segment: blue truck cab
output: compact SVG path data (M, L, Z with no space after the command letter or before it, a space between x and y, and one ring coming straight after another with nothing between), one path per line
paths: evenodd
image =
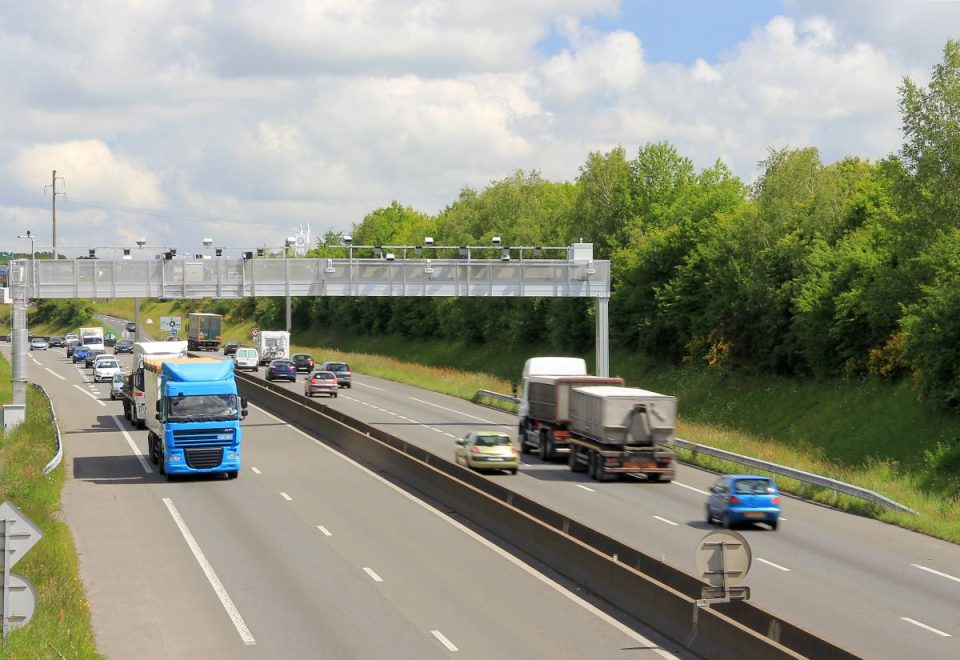
M147 408L152 414L147 414L148 441L150 459L168 479L175 475L221 473L232 479L238 476L241 463L242 434L240 422L247 414L246 400L238 394L232 361L222 361L206 358L163 357L144 360L144 379Z

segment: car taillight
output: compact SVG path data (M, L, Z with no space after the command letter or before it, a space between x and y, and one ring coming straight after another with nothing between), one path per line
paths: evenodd
M470 453L475 454L480 454L480 451L478 447L474 446L470 448Z
M511 453L514 455L519 455L519 450L515 447L511 447Z
M741 501L737 496L733 495L729 497L729 503L732 504L739 504L742 502Z
M781 503L780 502L780 498L778 496L772 498L772 503L777 504Z
M317 378L313 378L312 380L311 378L311 384L315 384L314 385L318 384L318 380Z

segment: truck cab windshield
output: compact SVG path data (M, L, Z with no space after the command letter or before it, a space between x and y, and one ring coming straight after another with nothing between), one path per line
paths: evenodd
M238 416L237 396L233 394L211 394L209 395L198 395L170 397L168 401L167 421L175 423L182 422L213 421L225 421L236 420Z

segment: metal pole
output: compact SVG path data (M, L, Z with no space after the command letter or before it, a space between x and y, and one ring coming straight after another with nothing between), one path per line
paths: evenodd
M52 170L52 232L53 254L53 259L58 259L57 250L56 218L56 170Z
M13 298L11 323L12 383L12 400L15 405L25 405L28 372L27 359L27 340L26 317L27 308L26 299L26 279L24 273L27 267L26 262L22 261L11 262L11 286Z
M137 297L133 300L135 301L134 314L134 321L135 325L134 340L138 342L141 341L141 326L140 303L140 299L141 298Z
M599 377L609 377L609 331L608 316L609 298L605 295L597 298L596 333L596 372Z

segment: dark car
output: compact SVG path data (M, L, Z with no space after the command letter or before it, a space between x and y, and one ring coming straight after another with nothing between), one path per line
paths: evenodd
M266 374L266 380L271 381L278 379L286 379L296 382L297 371L293 362L286 359L275 359L270 362Z
M88 368L92 368L97 356L101 355L105 353L105 351L100 349L88 349L84 359L85 366Z
M79 339L71 339L66 341L66 355L69 359L73 356L74 351L80 344Z
M333 371L337 377L339 387L352 388L352 373L347 362L328 361L321 364L317 367L318 370Z
M113 350L114 354L125 353L132 353L134 342L128 339L118 339L114 345Z
M64 347L64 341L62 337L56 336L51 336L48 341L49 347Z
M77 363L85 360L86 356L90 349L88 347L81 345L77 345L74 349L72 355L72 359L73 363Z
M136 323L132 322L127 322L125 328L127 332L136 332Z
M225 343L223 347L223 355L234 355L240 347L240 343L235 341L231 341Z
M291 360L294 362L297 372L301 372L301 371L309 373L314 368L315 364L313 358L308 354L299 353L291 356Z
M777 530L780 513L780 495L775 483L768 477L756 475L739 474L719 477L710 490L706 504L706 518L708 523L718 522L728 528L740 523L749 522L763 522L769 525L773 530Z

